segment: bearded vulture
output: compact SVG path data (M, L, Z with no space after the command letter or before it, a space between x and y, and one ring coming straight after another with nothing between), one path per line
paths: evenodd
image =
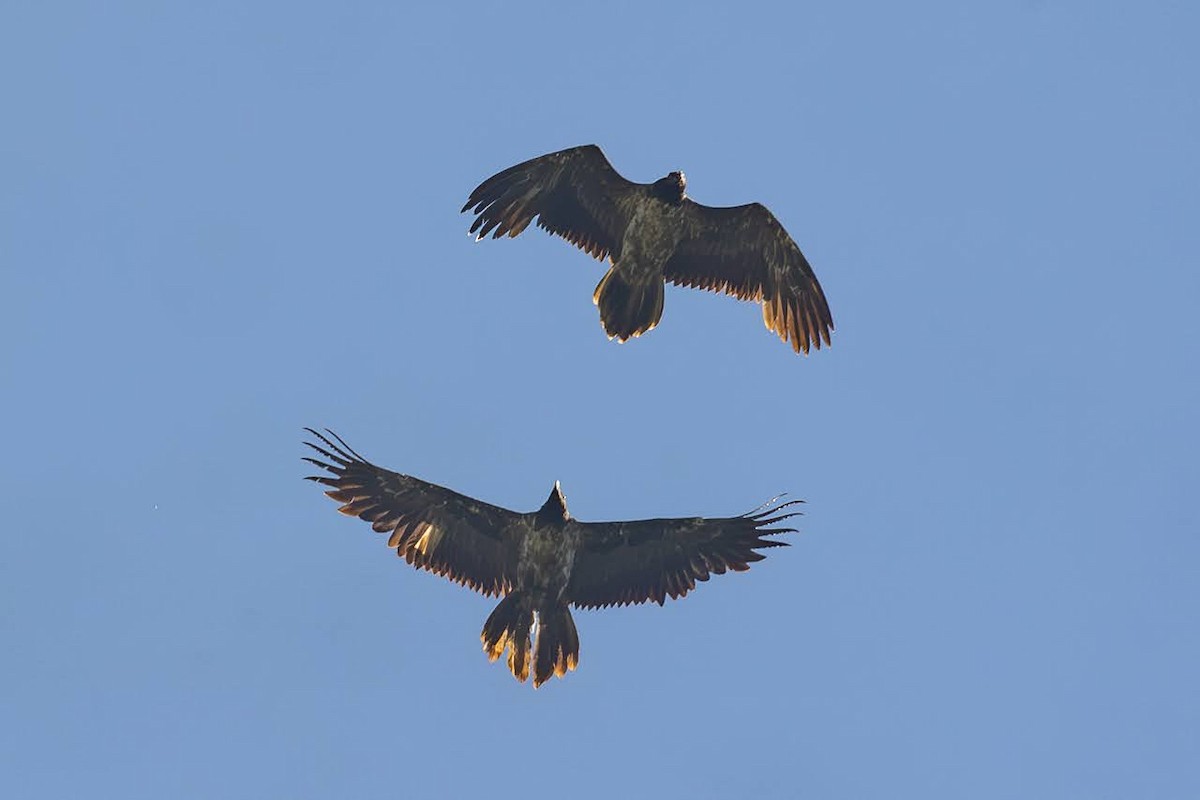
M328 437L306 427L321 443L304 442L321 457L303 459L330 474L306 478L328 487L326 494L340 504L339 512L371 523L374 530L389 535L388 544L407 562L484 594L503 598L482 626L481 641L490 662L508 651L507 664L513 675L523 683L532 671L534 687L577 667L580 643L569 607L600 608L681 598L712 574L747 570L749 564L766 557L757 551L787 544L763 537L796 531L778 524L799 513L784 510L803 501L772 501L744 515L728 518L688 518L589 523L572 519L557 481L539 511L520 513L494 506L408 475L392 472L368 462L330 430Z
M536 216L538 226L565 239L611 267L592 295L607 335L622 342L653 329L662 318L665 281L762 302L764 324L798 353L830 342L833 321L824 293L804 254L772 213L758 202L734 207L711 207L694 202L685 195L685 174L677 170L650 184L633 183L618 174L597 145L583 145L534 158L493 175L474 189L462 210L478 215L469 230L477 239L518 236Z

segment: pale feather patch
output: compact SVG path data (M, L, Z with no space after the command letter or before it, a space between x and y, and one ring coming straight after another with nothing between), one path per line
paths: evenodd
M438 546L444 534L443 529L427 522L419 523L418 529L420 533L419 537L413 545L413 549L427 556Z

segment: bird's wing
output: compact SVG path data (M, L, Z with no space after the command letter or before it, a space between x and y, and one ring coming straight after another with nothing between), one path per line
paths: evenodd
M512 540L513 523L522 515L482 502L437 485L378 467L360 456L331 431L327 432L336 442L314 430L306 429L324 444L305 443L322 457L303 459L332 474L307 477L330 488L325 493L340 504L339 512L370 522L376 532L391 534L387 544L409 563L493 597L507 593L516 579L517 543Z
M712 207L685 200L686 234L665 266L663 276L674 284L730 294L744 300L763 301L764 324L798 352L830 343L833 320L823 291L809 263L795 242L769 210L759 203L726 208Z
M732 518L693 518L657 519L626 522L582 523L582 542L573 567L567 591L570 602L579 607L591 608L652 602L663 604L666 598L682 597L695 588L696 582L708 580L710 574L747 570L749 564L766 557L757 550L787 545L764 537L796 530L777 525L798 513L784 510L803 501L792 501L778 504L773 501L750 513Z
M598 259L618 258L633 199L645 186L625 179L614 169L597 145L585 145L544 155L506 169L487 179L472 192L462 211L472 210L477 216L469 229L479 241L489 234L494 238L519 235L536 216L538 226L565 239Z

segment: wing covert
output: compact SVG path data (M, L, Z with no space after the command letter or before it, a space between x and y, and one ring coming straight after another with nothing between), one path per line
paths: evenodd
M779 523L800 513L784 510L803 502L798 500L776 504L774 500L747 514L731 518L687 518L643 520L628 522L582 523L583 540L572 571L567 591L571 603L581 608L599 608L616 605L638 604L652 601L662 605L666 599L682 597L713 574L748 570L749 564L766 558L759 550L788 544L763 537L796 531L790 527L779 527Z
M304 442L322 457L303 459L331 474L306 478L331 488L325 493L340 504L339 512L370 522L375 531L390 534L388 544L411 565L438 574L490 597L508 593L516 577L517 547L508 534L519 514L474 499L434 484L378 467L356 453L332 431L327 431L336 442L310 428L305 428L325 446Z

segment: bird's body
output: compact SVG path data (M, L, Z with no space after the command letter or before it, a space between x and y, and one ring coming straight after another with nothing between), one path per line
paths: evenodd
M569 582L580 540L579 523L569 519L547 519L545 514L524 515L528 519L525 533L520 538L520 550L518 560L517 586L529 591L539 604L559 604ZM547 501L549 513L554 511L561 498L553 496Z
M782 510L800 501L766 505L748 514L731 518L693 518L587 523L571 518L558 483L539 510L523 514L493 506L425 481L378 467L359 456L331 432L332 440L310 429L323 445L308 444L322 457L305 459L331 474L309 478L324 485L343 513L369 521L376 531L390 534L388 542L407 562L502 600L486 621L480 638L491 661L508 652L508 667L523 682L532 670L534 686L577 667L580 642L569 607L595 608L666 600L683 596L714 573L746 570L749 564L764 557L758 550L787 544L762 537L795 530L773 526L795 514Z
M759 203L721 209L696 203L686 196L686 179L682 172L673 172L650 184L631 183L615 171L596 145L586 145L541 156L497 173L475 189L463 208L479 215L469 230L480 238L519 235L536 216L538 225L612 265L593 293L608 336L624 341L656 327L662 315L665 282L726 293L763 302L764 323L799 353L828 342L833 323L823 292L804 255L772 214Z
M681 205L662 200L651 195L643 202L630 203L627 224L621 242L619 261L615 261L594 292L593 301L600 308L602 324L609 335L622 341L635 337L655 327L661 319L665 297L664 268L687 231L687 219Z
M634 204L622 241L621 256L617 271L628 281L640 284L652 281L662 282L665 265L685 234L687 220L682 208L655 200L645 203Z

